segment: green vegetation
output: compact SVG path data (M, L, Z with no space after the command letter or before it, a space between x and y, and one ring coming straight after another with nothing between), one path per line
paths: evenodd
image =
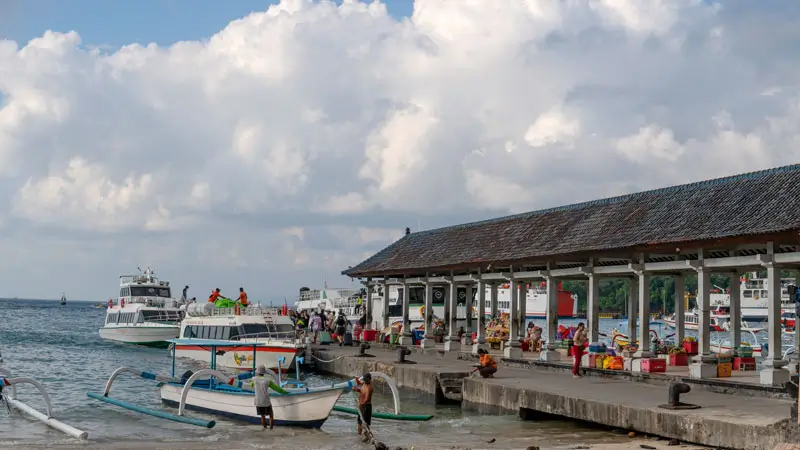
M612 279L601 279L599 307L601 312L618 313L625 313L627 309L627 301L629 293L629 279ZM670 277L654 277L650 280L650 307L651 313L657 313L668 314L674 312L674 285ZM578 310L585 312L587 300L586 290L587 282L564 280L562 289L574 292L578 297ZM690 307L694 305L694 296L697 291L697 276L693 274L686 274L685 279L685 290L691 294ZM726 276L711 274L711 288L728 289L731 280ZM791 277L790 272L783 272L782 277ZM759 277L766 277L766 273L759 273Z

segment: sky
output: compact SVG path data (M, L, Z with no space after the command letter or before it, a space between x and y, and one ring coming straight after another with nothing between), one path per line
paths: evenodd
M503 0L431 0L374 2L289 0L228 2L175 0L129 2L33 0L0 2L0 190L0 297L58 298L63 290L71 298L101 301L117 294L117 277L148 265L176 286L191 285L190 294L202 298L217 286L229 294L243 286L256 301L292 301L300 287L347 287L351 281L339 274L402 236L405 228L426 229L795 163L800 153L800 62L798 49L800 4L792 1L626 0Z

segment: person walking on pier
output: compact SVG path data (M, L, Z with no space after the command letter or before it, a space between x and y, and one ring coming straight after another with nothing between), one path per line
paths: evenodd
M573 352L574 356L573 377L576 378L581 378L580 370L580 366L584 348L586 341L586 333L584 324L580 322L577 327L573 339Z

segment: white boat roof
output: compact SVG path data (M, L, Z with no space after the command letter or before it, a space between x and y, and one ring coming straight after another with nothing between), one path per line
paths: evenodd
M191 338L187 339L170 339L165 341L178 345L186 345L209 346L224 346L228 347L232 346L237 347L260 347L267 346L267 343L259 342L244 342L225 340L201 339L194 339Z

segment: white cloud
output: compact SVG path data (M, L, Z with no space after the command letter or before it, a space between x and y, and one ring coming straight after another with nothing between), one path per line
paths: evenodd
M56 273L59 263L36 259L35 252L77 251L83 264L111 272L150 262L202 283L217 276L232 283L262 283L281 293L329 277L400 236L405 226L435 226L795 162L800 156L798 51L785 44L798 37L798 11L752 3L733 4L695 0L572 0L506 0L501 7L483 0L417 0L412 17L396 21L381 3L291 1L234 21L208 39L165 46L132 44L111 52L97 49L99 42L81 43L80 32L47 32L25 44L0 40L0 184L7 194L0 207L6 241L33 254L15 260Z

